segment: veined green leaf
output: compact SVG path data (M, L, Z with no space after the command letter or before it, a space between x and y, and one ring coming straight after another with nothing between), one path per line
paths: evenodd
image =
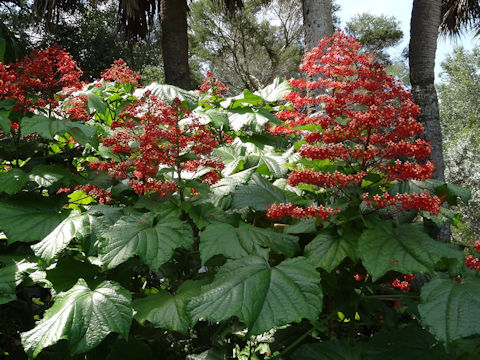
M335 268L348 256L356 257L356 248L357 246L355 237L349 236L337 236L335 237L327 233L321 233L314 238L305 248L305 255L316 267L320 267L329 272L330 272Z
M466 278L460 283L447 279L435 279L424 285L421 290L421 303L418 307L421 316L422 322L436 338L442 341L448 342L465 337L480 334L480 278Z
M179 332L186 334L191 323L185 309L185 301L200 294L201 283L189 280L183 283L179 288L175 295L172 295L165 290L161 290L157 293L148 295L147 297L135 300L133 306L135 313L135 318L142 326L147 321L156 327Z
M77 237L86 236L89 232L89 218L87 214L80 214L76 212L73 212L64 220L49 234L40 242L31 246L36 255L47 261L51 260L67 246L73 238Z
M207 226L200 236L200 253L203 264L216 254L221 254L228 258L237 259L250 255L255 255L263 257L267 257L268 251L266 248L270 248L276 252L284 255L288 257L292 257L298 248L298 238L295 236L279 233L269 229L258 228L241 222L238 227L223 223L216 223Z
M205 318L211 321L221 321L236 315L249 329L249 333L253 335L262 333L276 326L281 326L300 318L315 319L322 310L322 294L319 274L305 258L295 258L286 260L272 268L265 259L255 256L250 256L237 260L229 261L220 269L212 283L203 287L201 295L192 299L187 305L187 309L193 320Z
M133 314L131 306L131 299L129 291L112 282L104 282L94 289L90 290L84 280L80 279L75 286L65 293L60 293L55 299L55 303L44 315L43 319L31 330L21 334L23 347L30 358L36 357L44 348L54 344L62 339L67 339L72 354L77 354L85 352L95 347L111 332L116 332L127 338Z
M446 244L435 241L428 236L423 230L423 224L403 224L395 228L391 222L386 222L385 226L372 229L365 230L359 238L359 254L363 264L367 270L372 276L372 280L375 281L390 270L407 273L433 272L437 263L443 258L457 260L458 264L463 262L463 252L449 248Z
M0 128L5 134L9 134L11 130L11 122L9 118L10 110L0 110Z
M107 268L111 269L124 262L134 255L138 255L142 261L153 269L157 269L171 258L176 248L190 248L193 243L193 235L192 230L188 224L174 217L168 217L160 219L158 223L154 224L155 215L150 213L142 215L129 215L121 218L110 228L101 233L105 239L101 244L100 249L100 258Z
M284 96L292 91L288 81L281 78L275 78L273 83L260 90L254 93L261 97L265 100L269 102L274 102L279 101L284 99Z

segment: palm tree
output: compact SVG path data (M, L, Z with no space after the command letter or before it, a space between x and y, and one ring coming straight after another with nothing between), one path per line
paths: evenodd
M477 36L480 32L480 0L442 0L442 20L440 26L440 31L445 34L452 35L456 35L466 26L471 26L477 30Z
M435 75L434 71L435 63L435 54L437 46L438 31L441 20L441 12L442 0L414 0L413 4L411 22L411 29L409 49L410 80L412 87L412 93L414 101L421 109L419 120L423 125L425 129L425 137L432 143L433 149L429 159L435 164L436 168L434 178L444 181L444 164L442 148L442 138L439 114L437 93L434 85Z
M162 32L162 50L164 63L165 83L188 89L191 89L188 55L187 17L188 9L187 0L119 0L119 13L120 25L125 31L127 36L144 38L148 35L157 15L160 20ZM78 7L85 6L90 1L95 4L99 0L34 0L33 11L48 25L54 24L60 11L70 11ZM243 0L211 0L217 2L224 7L227 12L232 13L243 6Z

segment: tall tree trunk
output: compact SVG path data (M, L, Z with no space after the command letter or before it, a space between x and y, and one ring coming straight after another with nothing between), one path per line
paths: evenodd
M173 85L186 89L191 89L190 73L188 61L188 47L187 24L187 0L161 0L161 18L162 40L162 47L164 63L165 83Z
M442 0L414 0L411 21L411 29L409 49L410 80L412 87L413 101L420 106L420 113L419 120L425 128L424 137L431 142L433 149L428 159L437 167L433 178L444 181L444 164L441 129L437 93L434 85L435 75L435 56L441 16L441 8ZM440 231L431 221L425 221L425 228L431 236L448 242L450 235L449 226L445 223Z
M419 105L421 110L419 120L425 128L425 138L431 142L433 149L429 159L434 163L436 168L434 176L435 179L444 180L444 162L442 148L442 136L440 122L437 93L434 85L435 75L434 69L435 65L435 56L437 45L437 40L441 16L441 6L442 0L414 0L413 5L411 21L411 33L409 49L410 80L412 87L412 94L415 103Z
M331 35L333 33L332 12L332 0L302 0L303 10L303 16L305 40L305 51L309 51L316 46L323 37Z

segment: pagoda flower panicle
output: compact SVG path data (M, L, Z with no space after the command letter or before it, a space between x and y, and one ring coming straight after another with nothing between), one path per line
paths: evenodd
M310 80L300 79L290 80L290 85L296 89L285 96L293 108L276 113L283 124L269 129L271 133L281 135L301 134L305 143L297 150L303 158L315 160L328 160L338 165L335 172L322 172L303 167L296 168L288 177L288 183L292 186L303 184L334 191L341 191L351 187L360 187L367 176L371 174L378 177L377 183L405 182L411 180L425 180L433 176L434 164L427 160L432 148L428 141L421 138L424 128L416 119L419 114L419 107L413 103L410 93L399 82L388 76L383 67L370 56L360 53L360 43L340 31L321 41L318 46L306 54L300 69ZM420 194L371 194L364 192L362 201L375 209L396 206L399 211L410 209L427 211L434 215L440 212L441 200L427 191ZM324 220L339 213L338 209L321 206L304 208L288 204L274 204L267 213L273 220L288 215L295 217L315 217Z

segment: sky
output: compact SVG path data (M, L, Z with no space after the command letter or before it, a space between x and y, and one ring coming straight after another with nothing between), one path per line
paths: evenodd
M374 15L379 15L394 16L399 22L404 35L402 43L390 53L394 56L399 55L404 48L408 46L410 29L410 22L413 0L336 0L341 7L339 15L343 25L355 15L367 12ZM466 32L457 40L440 36L437 44L436 63L436 82L440 81L440 74L441 70L440 63L445 59L448 54L452 53L454 48L461 45L470 50L474 47L480 45L480 39L473 38L473 32Z

